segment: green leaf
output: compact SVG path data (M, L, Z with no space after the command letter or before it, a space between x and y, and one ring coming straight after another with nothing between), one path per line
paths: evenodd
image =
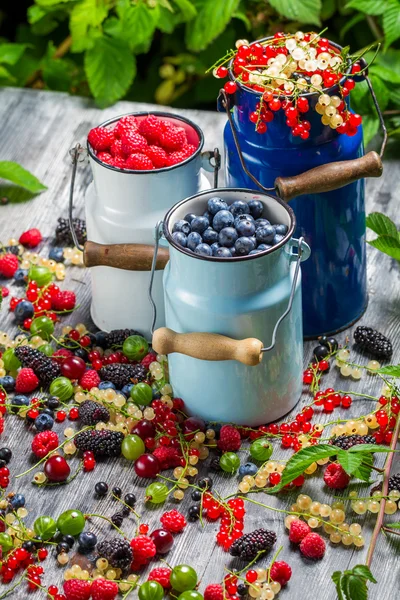
M382 367L376 372L378 373L395 377L400 377L400 365L387 365L389 366Z
M15 184L28 190L33 193L39 193L47 188L32 174L17 163L9 161L0 161L0 178L10 181Z
M385 36L385 41L387 48L396 40L400 37L400 3L396 0L390 0L390 2L387 2L387 6L385 11L383 15L383 28Z
M0 45L0 63L3 63L11 65L15 65L23 54L27 46L26 44L21 44L5 43Z
M233 18L235 18L243 22L245 26L247 31L251 31L251 23L245 12L238 10L233 14Z
M351 600L367 600L368 594L367 584L366 584L365 580L353 575L348 575L347 587Z
M136 65L135 60L128 45L125 41L112 38L103 35L95 40L93 48L89 49L85 54L84 65L90 89L97 103L100 107L104 107L115 102L124 96L128 90L136 74Z
M322 6L321 10L320 17L322 21L325 21L329 19L333 16L336 11L336 0L322 0Z
M373 461L373 457L371 454L363 455L363 460L359 467L354 471L353 476L363 481L369 482L371 476Z
M93 38L89 35L91 27L98 28L108 15L109 7L108 0L83 0L72 8L70 19L70 29L72 37L72 52L81 52L93 46L94 42Z
M52 31L58 26L59 22L65 19L67 15L67 12L63 10L46 10L37 5L33 5L28 8L27 14L28 22L32 25L31 30L34 35L46 35Z
M379 125L380 125L378 117L376 116L366 114L363 117L363 135L364 145L367 146L377 133L379 129Z
M372 582L373 583L377 583L377 581L372 574L368 566L361 564L353 567L352 571L354 575L357 575Z
M281 15L291 20L303 23L312 23L318 25L320 24L321 0L269 0L269 4Z
M120 31L119 38L126 41L135 53L143 52L147 52L150 46L158 21L160 14L158 7L150 8L145 4L143 0L138 0L137 4L133 5L127 0L119 0L117 7L117 14L120 20Z
M337 459L340 464L346 472L351 475L358 469L363 461L363 454L352 454L343 450L338 449L337 454Z
M388 83L400 83L400 72L394 72L391 68L384 65L379 61L378 63L374 63L370 68L369 72L373 75L377 75L381 79Z
M174 0L175 3L179 8L185 20L188 21L194 18L197 14L197 10L196 8L190 0Z
M365 16L361 13L356 13L352 18L347 20L346 22L340 30L340 39L344 39L346 33L361 21L364 21Z
M391 449L386 446L375 444L360 444L351 447L347 452L352 453L357 453L355 454L362 453L390 453Z
M370 245L398 261L400 261L400 241L388 236L381 236L376 239L368 242Z
M342 576L342 572L340 571L336 571L332 574L331 578L335 584L337 593L338 600L344 600L341 584Z
M198 13L196 18L188 23L186 30L186 43L189 49L195 51L199 51L205 48L216 38L223 32L238 8L240 0L195 0L194 3Z
M386 526L384 527L387 527L393 529L400 529L400 523L388 523L384 525Z
M387 0L351 0L346 4L346 8L353 8L365 13L369 15L380 15L384 13L386 9Z
M11 83L15 82L15 78L13 76L6 68L1 65L0 66L0 80L4 80L9 83Z
M77 0L35 0L36 4L40 7L51 7L59 4L75 2Z
M389 217L382 213L374 212L369 214L366 218L366 226L379 235L387 235L396 238L398 237L398 233L397 228L393 221Z

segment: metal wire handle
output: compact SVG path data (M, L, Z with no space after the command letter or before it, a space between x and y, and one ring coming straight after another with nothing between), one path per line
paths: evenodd
M69 212L68 217L71 236L75 245L77 249L83 252L84 250L83 246L81 246L77 238L75 230L73 226L73 209L74 187L76 175L77 166L79 162L84 162L87 156L87 150L78 143L74 147L70 149L69 153L72 158L72 170L70 187L69 198Z
M152 293L153 284L158 251L159 246L159 242L162 236L163 226L163 221L158 221L155 227L154 236L155 240L154 251L151 268L148 292L148 296L152 309L152 316L151 333L153 336L157 317L157 307L153 298Z

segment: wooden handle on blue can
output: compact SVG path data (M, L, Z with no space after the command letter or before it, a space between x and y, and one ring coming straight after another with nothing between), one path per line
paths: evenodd
M133 271L150 271L152 263L154 251L154 246L143 244L113 244L109 245L96 243L91 241L87 241L84 246L83 260L86 267L104 266ZM169 252L168 248L159 247L157 257L156 270L163 270L169 259Z
M316 194L336 190L364 177L380 177L383 171L383 167L381 157L376 152L372 151L359 158L351 160L328 163L317 167L296 176L288 177L278 177L275 181L275 187L277 194L282 200L287 201L304 194Z
M262 342L255 338L249 338L241 340L236 340L219 334L198 332L181 334L165 327L156 330L153 335L152 346L155 351L159 354L164 354L179 353L202 360L215 361L235 360L249 366L256 366L262 361L262 355L261 350L263 346Z

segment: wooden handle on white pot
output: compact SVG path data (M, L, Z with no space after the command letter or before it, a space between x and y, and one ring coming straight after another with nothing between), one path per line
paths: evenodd
M152 263L154 251L154 246L142 244L115 244L109 245L96 243L91 241L87 241L84 246L83 260L86 267L105 266L121 269L135 271L150 271ZM159 247L158 252L156 266L156 270L163 270L169 259L169 249Z
M159 354L169 354L177 352L197 359L213 361L235 360L249 366L254 366L259 364L262 359L262 355L261 350L263 346L262 342L255 338L249 338L241 340L237 340L218 334L197 332L181 334L164 327L156 330L153 335L152 346L155 351Z

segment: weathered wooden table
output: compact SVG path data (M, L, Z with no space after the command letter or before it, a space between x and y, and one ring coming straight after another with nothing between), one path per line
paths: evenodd
M11 89L3 89L0 93L2 132L0 139L0 159L17 161L37 175L48 187L47 191L35 197L19 189L0 188L0 196L9 196L11 203L0 207L0 239L3 244L30 227L38 227L49 243L53 236L58 216L66 216L71 163L68 151L78 140L83 144L90 128L110 117L132 111L161 109L156 106L124 102L102 111L94 107L91 101L58 93ZM111 515L116 511L116 502L109 498L99 500L94 497L94 484L101 479L123 488L124 493L135 491L139 499L137 510L152 529L159 525L160 509L151 510L143 503L145 483L136 479L131 463L120 459L99 464L93 473L80 474L69 486L37 489L31 482L31 475L13 481L9 489L25 493L29 513L26 521L30 525L38 515L47 514L56 517L67 508L79 508L84 512ZM301 600L318 599L335 600L336 594L331 578L333 572L364 562L375 519L370 513L362 517L355 515L348 504L346 522L361 522L366 540L364 549L332 545L328 539L326 557L317 564L302 560L298 550L290 547L281 514L248 503L245 530L250 531L260 526L274 529L283 548L280 558L289 562L293 570L293 576L287 589L281 591L281 597ZM368 249L369 307L361 322L375 327L389 336L394 342L393 364L400 362L400 269L396 262L372 249ZM209 583L222 581L225 567L237 564L214 543L219 523L207 523L204 529L197 523L188 526L184 534L176 536L174 546L167 558L170 564L189 563L195 567L202 581L200 591ZM400 587L400 537L380 535L371 567L380 584L370 586L370 597L382 600L391 600ZM398 221L398 207L400 183L400 161L386 161L384 177L367 182L367 211L382 211ZM7 445L14 451L10 467L12 476L25 471L30 460L29 451L32 434L21 419L9 416L6 420L5 432L1 437L1 446ZM63 324L90 323L90 273L83 268L70 267L62 287L77 292L79 307L72 315L63 319ZM198 123L205 133L206 149L222 148L222 133L226 118L218 113L188 110L180 112ZM331 372L324 377L324 386L371 394L379 396L382 385L377 377L365 375L359 382L341 377L333 365ZM334 417L321 413L320 422L366 414L375 409L375 402L355 398L350 411L340 410ZM321 502L334 502L320 477L308 477L302 491ZM83 196L91 178L90 170L88 166L77 173L77 216L84 215ZM46 568L45 583L62 584L62 573L52 553L44 564ZM293 493L277 498L258 493L257 500L287 510L297 496ZM15 324L6 299L0 315L0 329L16 335ZM238 481L234 478L215 476L215 487L225 496L235 491ZM102 539L111 535L110 527L99 519L93 519L89 527ZM134 518L124 520L123 529L131 536L135 530ZM13 598L26 598L28 594L24 585L12 592ZM309 362L314 342L305 343L305 365ZM278 446L273 457L286 458L290 455ZM180 508L185 512L191 500L188 492ZM337 336L341 343L353 332L349 330ZM366 359L353 352L351 357L365 365ZM304 394L298 406L307 404L311 396ZM360 495L368 495L369 486L362 485ZM63 436L64 424L58 424L55 429ZM398 520L398 513L386 519ZM34 597L46 597L39 590ZM269 563L266 557L260 564L265 566ZM40 253L47 257L47 249L43 248ZM383 464L381 455L377 464ZM0 595L6 590L0 586Z

